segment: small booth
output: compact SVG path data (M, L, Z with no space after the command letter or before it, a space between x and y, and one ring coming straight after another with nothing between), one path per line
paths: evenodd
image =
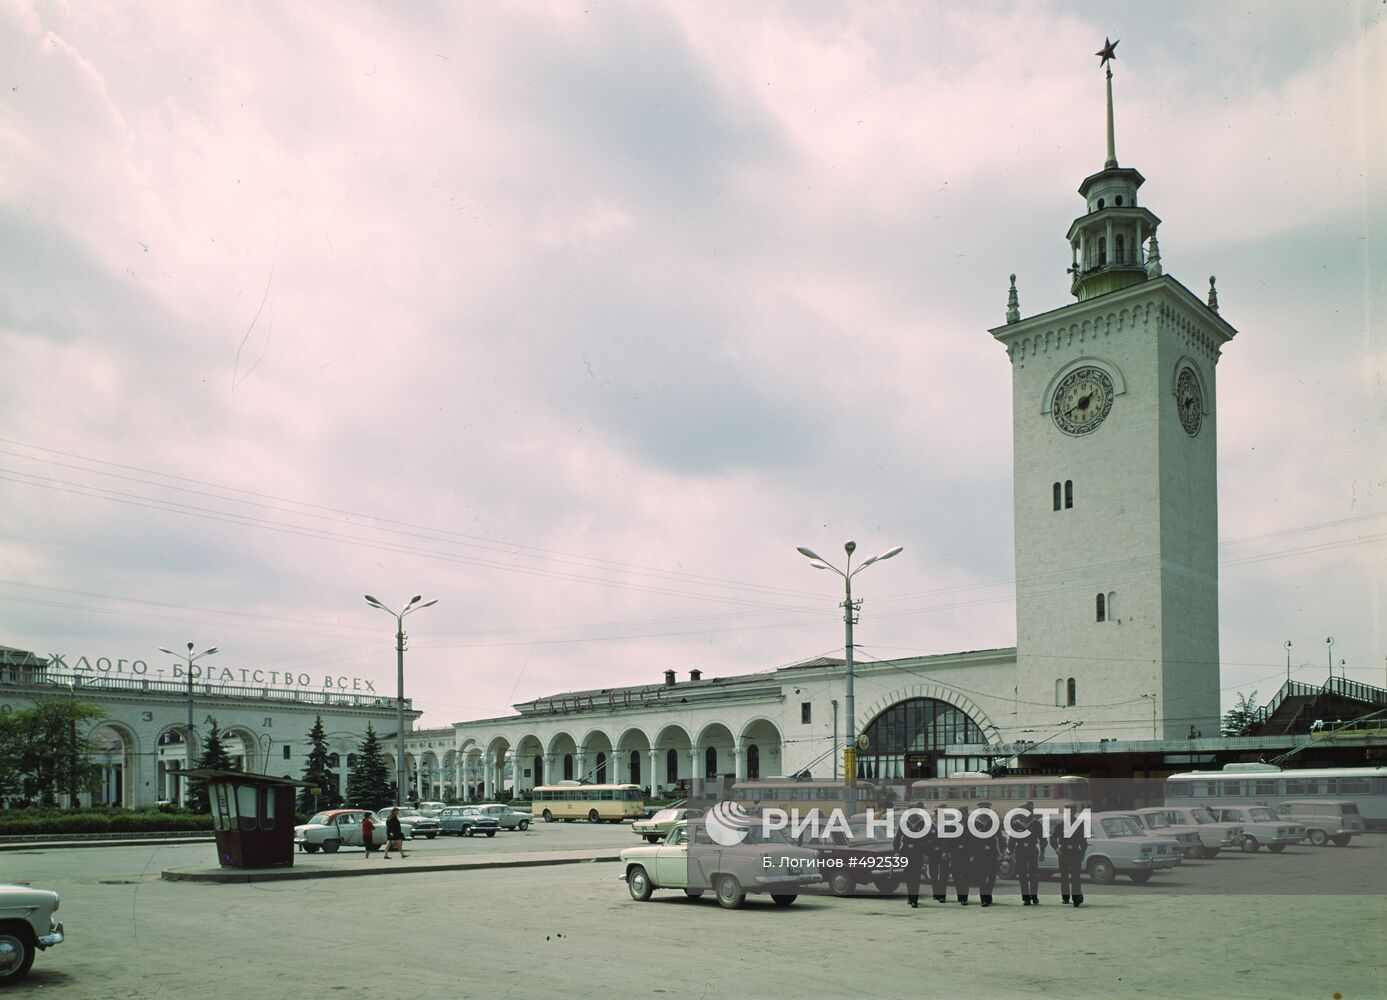
M304 786L303 782L261 774L215 769L194 769L185 773L189 779L206 782L211 807L218 858L223 868L253 868L288 867L293 865L295 814L295 789Z

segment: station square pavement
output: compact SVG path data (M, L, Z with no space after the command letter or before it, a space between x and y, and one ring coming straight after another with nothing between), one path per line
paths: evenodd
M785 909L753 896L740 911L662 891L643 904L631 900L610 856L640 842L625 828L556 825L509 838L419 842L403 865L352 851L297 858L292 879L249 882L171 881L164 873L216 871L210 842L72 850L35 846L0 852L0 877L60 891L67 942L39 955L30 976L7 994L99 998L197 997L243 993L267 996L612 997L1018 997L1323 998L1329 1000L1387 997L1387 898L1335 882L1349 850L1356 869L1387 873L1387 836L1367 836L1347 850L1299 848L1277 855L1234 855L1183 865L1147 884L1089 888L1083 908L1061 907L1054 879L1041 883L1043 906L1023 909L1014 882L1001 882L992 908L925 902L914 911L899 897L836 898L806 895ZM1296 895L1248 894L1249 879L1264 887L1267 869ZM1179 888L1199 881L1221 890L1192 896Z

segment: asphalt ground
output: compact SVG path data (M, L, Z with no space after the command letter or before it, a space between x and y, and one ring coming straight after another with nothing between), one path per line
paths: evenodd
M1382 895L1186 895L1126 883L1087 892L1084 908L1060 907L1054 881L1042 885L1040 908L1021 907L1013 883L1001 883L992 908L925 903L914 911L897 897L803 897L786 909L754 897L736 912L666 891L643 903L632 902L613 862L414 874L228 885L163 881L160 871L207 864L210 844L63 850L41 848L0 856L1 877L59 890L68 941L39 956L29 978L7 994L93 998L200 997L242 992L273 996L351 993L453 997L847 997L1023 997L1318 998L1387 998L1387 902ZM640 843L626 827L541 826L526 837L421 842L419 854L446 858L603 852ZM1334 848L1213 859L1176 870L1183 877L1239 881L1253 876L1252 862L1277 862L1283 876L1335 864ZM1365 860L1387 871L1387 836L1360 841ZM345 850L331 858L342 867L388 864Z

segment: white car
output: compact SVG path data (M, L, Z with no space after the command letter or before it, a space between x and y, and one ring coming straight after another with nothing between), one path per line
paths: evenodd
M1137 884L1148 882L1155 872L1175 867L1182 862L1180 843L1172 838L1152 838L1135 819L1123 813L1104 812L1092 814L1091 834L1083 861L1083 870L1091 881L1100 884L1111 884L1118 875L1125 875ZM1048 845L1038 863L1037 872L1042 875L1058 871L1058 857ZM1007 853L1001 860L998 874L1004 878L1016 878L1015 858Z
M1305 826L1308 842L1314 846L1323 846L1331 840L1337 846L1345 847L1349 845L1353 837L1366 833L1366 824L1355 802L1344 800L1287 800L1276 806L1276 815L1283 820Z
M59 909L59 897L56 892L19 885L0 885L0 986L8 985L26 977L38 950L45 950L64 941L63 925L52 916Z
M482 815L492 817L496 819L501 830L527 830L532 822L532 815L528 812L519 812L504 804L493 803L474 806Z
M1122 814L1129 816L1151 837L1174 839L1179 843L1182 855L1187 859L1196 859L1203 856L1203 846L1198 833L1186 827L1174 827L1161 809L1143 809Z
M438 819L424 815L420 810L412 807L399 807L399 817L405 839L415 839L420 836L433 841L442 829ZM397 807L385 807L375 813L375 822L383 828L390 814Z
M320 849L327 853L335 853L343 846L364 847L362 818L371 815L367 810L352 809L323 811L313 816L307 824L297 825L294 830L294 841L301 851L314 854ZM383 847L386 841L384 822L373 818L372 847Z
M439 814L447 805L445 802L437 801L422 801L417 803L417 809L422 815L436 818Z
M1223 822L1235 823L1243 827L1242 850L1253 854L1265 845L1271 853L1280 853L1287 845L1300 843L1305 839L1306 831L1304 826L1280 819L1267 805L1255 805L1219 803L1208 806Z
M1213 811L1203 806L1167 806L1138 810L1138 813L1161 812L1176 830L1192 830L1199 836L1201 851L1194 857L1203 858L1213 858L1222 850L1240 848L1243 836L1242 828L1237 823L1223 823Z

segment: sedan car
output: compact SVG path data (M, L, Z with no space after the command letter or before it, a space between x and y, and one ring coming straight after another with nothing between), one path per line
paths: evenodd
M499 829L499 822L495 817L485 814L477 806L455 806L444 808L438 818L440 825L440 832L462 836L472 836L478 833L482 833L489 837L494 837Z
M19 885L0 885L0 986L12 984L28 974L38 950L45 950L64 941L63 925L52 916L59 907L59 897L56 892Z
M651 843L656 843L665 838L676 823L701 816L704 810L696 808L666 808L655 811L650 817L637 820L632 824L632 829L635 834L642 837Z
M484 815L494 817L497 821L501 830L527 830L532 822L532 814L528 812L519 812L504 804L494 803L478 804L474 807Z
M313 816L308 823L296 826L294 832L294 841L300 850L309 853L316 853L320 848L326 853L335 853L342 845L364 847L362 818L371 815L368 810L354 809L325 810ZM375 847L385 846L386 840L384 820L372 816L374 826L371 844Z
M1306 827L1287 820L1282 820L1266 805L1212 804L1208 807L1224 822L1238 824L1243 828L1242 851L1255 854L1264 845L1273 853L1280 853L1287 845L1301 843L1306 837Z
M1089 839L1083 861L1083 869L1091 881L1101 884L1111 884L1118 875L1125 875L1137 884L1148 882L1155 872L1175 867L1182 862L1180 843L1173 838L1151 837L1137 821L1125 813L1093 813ZM1047 848L1038 863L1037 871L1042 876L1059 870L1056 852ZM1015 857L1009 853L1002 857L998 873L1003 878L1016 878Z
M1237 848L1242 843L1243 831L1237 823L1223 823L1213 811L1203 806L1168 806L1155 808L1156 812L1161 812L1177 830L1193 830L1200 839L1201 852L1195 856L1201 858L1212 858L1222 850ZM1143 808L1141 814L1152 810Z
M437 836L440 830L439 820L425 815L414 807L399 807L399 816L402 826L402 831L406 839L421 837L431 840ZM386 807L375 814L376 822L383 827L394 807Z
M1203 846L1198 833L1186 827L1174 827L1161 810L1146 809L1122 813L1132 819L1145 830L1149 837L1175 839L1180 845L1181 854L1187 859L1197 859L1203 856Z

